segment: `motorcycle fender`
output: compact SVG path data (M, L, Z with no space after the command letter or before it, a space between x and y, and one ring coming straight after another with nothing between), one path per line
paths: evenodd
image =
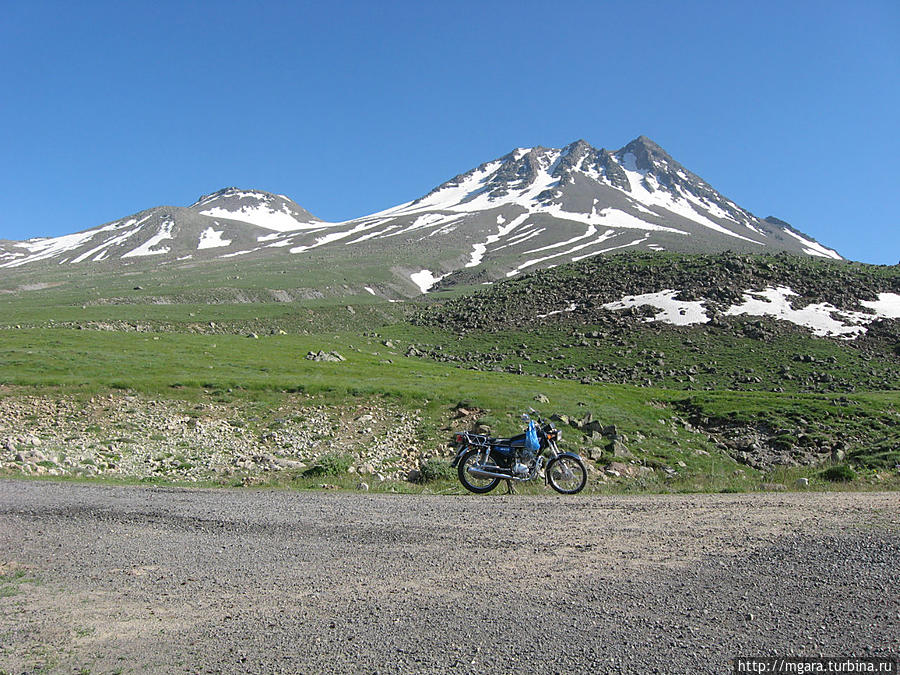
M557 456L557 458L565 457L569 457L583 462L584 461L578 454L571 452L560 452ZM545 483L547 480L546 473L545 475ZM545 465L549 464L549 460Z
M463 455L468 449L468 446L464 444L461 444L454 458L451 463L451 467L455 468L458 466L459 462Z

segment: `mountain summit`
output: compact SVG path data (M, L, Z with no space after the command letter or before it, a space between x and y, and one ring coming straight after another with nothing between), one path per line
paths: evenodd
M428 291L441 285L484 282L624 249L686 252L787 252L838 259L842 257L776 218L761 219L717 192L711 185L673 159L662 147L643 135L617 150L598 149L580 139L560 149L539 147L519 148L444 182L420 198L380 212L339 223L323 222L285 196L230 187L202 197L190 207L157 207L90 230L62 237L0 243L0 269L47 261L69 264L210 259L241 257L292 256L297 266L318 265L321 257L309 255L312 250L328 251L329 268L336 276L343 265L379 265L391 271L396 292Z

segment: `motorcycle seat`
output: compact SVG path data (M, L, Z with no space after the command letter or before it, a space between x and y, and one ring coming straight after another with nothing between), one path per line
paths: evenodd
M508 438L499 438L493 439L493 444L495 445L515 447L524 447L525 443L525 434L521 434L516 436Z

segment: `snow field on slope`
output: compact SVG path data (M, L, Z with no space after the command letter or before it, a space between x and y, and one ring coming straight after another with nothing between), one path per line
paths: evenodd
M496 234L489 235L483 243L477 243L473 245L473 250L471 254L470 261L464 267L469 268L474 267L480 264L487 250L488 246L499 241L514 230L526 220L530 217L531 213L526 213L517 217L507 224L503 224L501 221L502 216L498 216L498 229Z
M164 247L154 250L154 247L165 240L174 238L172 232L174 221L167 219L162 223L158 232L138 247L122 255L121 258L139 257L164 254L170 251L169 247Z
M873 310L873 314L839 309L828 303L813 303L798 309L792 307L788 298L797 295L789 286L767 288L761 291L748 291L743 294L743 303L731 306L724 314L728 316L768 316L810 329L816 336L854 339L867 332L865 325L879 319L900 319L900 294L890 293L880 293L877 301L861 301L860 304ZM647 306L660 310L645 322L660 321L676 325L692 325L709 321L703 301L684 301L674 298L680 291L668 289L659 292L626 297L619 301L603 304L604 308L617 311L633 307Z
M783 228L783 231L790 236L799 241L806 246L803 250L809 255L829 258L839 260L844 260L836 251L829 249L816 242L807 239L788 229Z
M323 226L321 221L298 221L289 210L286 205L282 205L282 209L277 211L263 205L245 205L236 210L228 209L218 206L200 211L201 215L245 222L267 229L282 232L310 229Z
M731 316L745 314L755 316L771 316L777 319L782 319L811 329L815 335L822 337L829 336L854 339L867 330L859 324L868 322L874 319L873 315L841 310L828 303L817 303L808 305L801 309L796 309L791 306L788 297L798 295L788 287L769 287L762 291L744 293L744 304L730 307L724 314ZM852 323L847 325L836 317Z
M669 191L661 188L650 175L637 169L635 156L631 153L625 153L620 164L625 172L631 187L631 198L646 206L654 206L659 207L686 218L717 232L762 246L764 243L738 234L705 217L692 208L687 198L683 200L676 197ZM709 207L696 199L693 201L709 212ZM648 190L644 183L645 179L653 190ZM736 222L726 215L726 219Z
M91 259L96 262L107 258L109 248L122 243L141 230L141 225L153 216L151 214L139 220L135 219L130 219L122 225L114 225L115 230L121 227L129 227L133 225L133 229L127 231L103 242L99 245L80 255L70 261L72 263L79 263L88 258L94 257ZM98 233L104 231L102 228Z

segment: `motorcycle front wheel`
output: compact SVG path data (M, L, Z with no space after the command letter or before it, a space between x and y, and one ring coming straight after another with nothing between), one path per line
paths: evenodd
M467 451L461 458L458 464L458 477L463 486L471 492L479 494L487 493L496 488L500 481L499 477L491 479L475 477L469 474L468 469L478 463L479 459L483 454L480 450L474 448Z
M548 482L555 491L564 494L575 494L579 492L585 487L587 480L587 471L582 459L573 456L563 455L551 459L546 466L545 473Z

